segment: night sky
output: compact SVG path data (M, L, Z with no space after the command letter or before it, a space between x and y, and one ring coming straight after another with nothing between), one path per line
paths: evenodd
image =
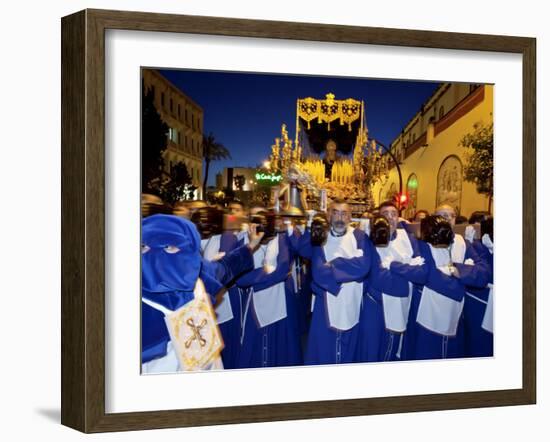
M332 92L337 100L352 98L364 101L367 125L370 137L374 137L385 145L389 145L426 100L432 95L439 83L411 81L370 80L340 77L328 77L218 72L206 71L159 70L166 78L204 109L204 134L213 133L216 139L230 150L233 159L212 162L209 174L209 185L214 185L216 173L230 166L254 167L268 158L275 138L281 135L281 124L286 123L290 139L295 140L296 100L310 96L317 99L324 99L327 93Z

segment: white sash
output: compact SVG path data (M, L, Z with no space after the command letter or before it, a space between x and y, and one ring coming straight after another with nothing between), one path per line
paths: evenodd
M218 254L220 246L221 240L221 236L220 234L214 235L207 239L201 239L201 250L204 258L209 261L214 261L218 259Z
M393 296L382 293L382 297L385 325L386 329L398 333L402 333L406 330L412 295L412 285L409 281L408 285L409 287L409 293L407 297L401 297Z
M487 331L493 334L493 291L494 289L493 284L488 283L489 292L487 305L483 319L481 327Z
M223 252L219 252L221 241L221 234L211 236L208 240L201 240L201 247L204 259L211 261L216 261L222 258L226 254ZM220 324L230 321L234 317L229 297L229 293L226 291L223 296L221 301L215 308L217 319L217 323Z
M451 253L452 259L454 263L464 263L466 248L466 243L463 237L458 234L454 234L454 241L451 247ZM436 250L442 250L440 249L433 249Z
M417 317L417 322L429 330L444 336L455 336L457 329L459 320L463 309L464 299L459 302L438 293L425 286L423 289Z
M262 328L283 319L287 316L285 289L285 281L283 281L263 290L252 292L252 298L254 311L259 324ZM266 245L261 245L259 249L254 253L254 261L255 269L264 267L263 268L266 273L271 273L276 270L279 250L279 237L277 236Z
M481 240L482 244L488 249L491 254L493 254L493 248L494 246L492 241L491 240L489 235L488 234L484 234Z
M396 229L396 238L390 242L387 247L377 247L376 249L382 261L384 261L384 258L391 257L392 261L397 261L403 263L408 263L411 259L413 255L413 250L408 235L404 229Z
M408 283L409 293L407 297L398 297L382 293L382 298L385 326L389 330L393 332L401 333L406 330L413 288L410 282ZM377 247L376 249L382 261L388 259L406 264L411 261L413 254L413 250L408 235L404 229L396 229L396 239L391 241L387 247Z
M493 284L489 283L488 286L490 290L489 291L487 306L484 317L482 323L482 328L491 333L493 333L493 291L494 289ZM490 238L489 234L484 234L482 238L482 244L488 249L491 254L493 254L493 243Z
M444 336L455 336L464 304L464 298L459 302L443 295L425 286L423 290L417 316L417 322L427 329ZM450 262L449 250L445 248L435 248L430 244L428 244L436 266L445 273L449 274L447 269ZM452 262L463 263L464 260L466 247L464 239L459 235L455 235L455 239L451 251Z
M223 341L216 325L211 326L207 323L210 318L214 319L211 305L202 281L198 278L194 290L194 300L173 311L158 303L142 297L142 302L163 313L170 336L170 340L167 345L167 355L142 364L142 373L146 374L155 373L181 371L223 369L223 364L219 353L223 347ZM193 319L193 325L197 325L196 329L198 333L182 331L185 327L181 323L186 318ZM203 345L198 341L204 341Z
M223 295L221 302L216 306L215 310L217 319L217 323L220 324L227 322L233 319L234 317L232 309L228 290Z
M329 323L331 327L339 330L348 330L355 326L359 321L360 312L363 294L363 282L352 281L347 283L342 284L340 292L336 296L326 291L326 304L328 315ZM323 247L327 262L337 258L351 258L363 256L363 250L358 248L353 228L349 227L347 231L342 237L335 237L329 234L326 243Z

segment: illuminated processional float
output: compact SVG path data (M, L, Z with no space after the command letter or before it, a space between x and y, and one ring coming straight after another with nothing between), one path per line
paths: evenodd
M290 216L301 216L309 209L325 211L327 207L327 200L345 200L351 206L353 214L358 216L373 208L372 186L379 180L387 181L389 173L387 158L375 140L368 137L364 102L353 99L337 100L330 92L325 99L316 99L309 97L297 100L296 111L296 133L294 142L290 139L286 125L282 124L281 137L275 139L275 144L271 146L269 165L270 172L281 175L282 181L280 185L272 189L272 202L277 209Z

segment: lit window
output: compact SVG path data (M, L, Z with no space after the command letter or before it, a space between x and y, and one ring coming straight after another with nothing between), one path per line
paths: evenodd
M176 128L169 128L169 138L173 143L178 144L179 142L179 134Z

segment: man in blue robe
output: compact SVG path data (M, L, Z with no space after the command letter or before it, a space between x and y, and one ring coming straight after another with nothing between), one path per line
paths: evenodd
M254 269L236 279L236 285L247 292L243 313L243 324L240 353L238 357L237 368L244 368L293 366L302 364L294 287L291 271L291 254L289 240L283 224L275 226L275 214L258 212L252 219L265 218L266 222L264 226L265 237L254 254Z
M334 201L329 208L328 231L320 239L318 229L323 226L312 225L309 231L304 234L300 253L311 259L312 279L312 288L314 295L314 304L305 358L305 364L326 364L349 363L357 361L359 330L359 319L363 294L363 282L370 269L372 250L372 245L362 230L353 228L349 225L351 220L351 211L349 205L341 201Z
M235 369L240 346L242 312L241 301L241 290L229 282L218 296L215 306L217 321L224 343L224 347L221 353L224 369ZM201 235L201 250L203 258L211 262L218 261L231 251L242 245L242 241L239 241L234 230L223 230L223 211L212 207L198 208L191 219L196 225Z
M311 299L312 295L311 288L311 274L309 260L300 255L300 245L302 237L305 232L306 220L302 218L294 217L283 220L287 227L287 234L290 246L292 275L294 282L294 286L296 298L296 307L299 332L302 337L309 329L309 325L311 310Z
M253 266L252 252L258 245L263 235L256 233L255 226L250 227L250 240L248 246L240 247L227 254L216 262L211 263L201 258L200 251L200 238L196 228L192 222L178 216L157 214L144 218L142 224L142 373L176 372L182 369L175 353L165 321L165 316L179 309L194 299L199 287L204 289L213 302L218 292L229 282Z
M463 237L451 231L457 214L451 206L443 205L436 210L436 215L425 218L421 223L422 236L424 241L420 243L421 253L425 257L429 272L427 279L417 304L414 300L411 306L411 316L410 325L415 328L411 333L414 337L414 341L409 348L411 358L417 359L459 358L465 356L464 343L463 309L466 286L484 287L487 283L488 273L485 265L472 246L467 244Z
M466 287L466 294L464 308L465 350L466 357L484 357L493 356L493 218L489 217L480 222L481 240L473 239L471 244L485 264L488 270L489 274L487 286L482 288L470 286Z
M390 200L381 204L379 210L382 217L374 220L370 237L377 253L373 254L370 273L366 282L367 286L361 317L360 360L369 362L407 359L406 332L412 296L418 296L427 276L427 270L416 239L399 226L399 213L395 204Z

